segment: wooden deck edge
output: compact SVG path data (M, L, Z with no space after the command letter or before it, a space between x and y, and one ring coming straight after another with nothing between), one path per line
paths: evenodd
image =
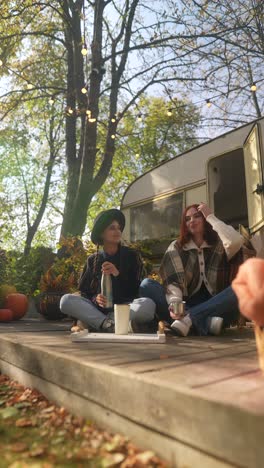
M194 392L185 392L159 384L148 377L135 375L124 370L88 362L82 363L76 358L32 345L23 344L12 338L0 337L0 368L4 373L26 385L37 388L48 398L60 405L64 406L72 412L93 420L99 425L125 434L144 448L151 449L170 462L172 466L185 468L197 466L207 468L242 467L253 468L261 466L263 459L262 431L264 418L235 406L230 406L202 398Z
M168 462L172 467L179 468L193 468L193 466L207 468L238 468L238 465L227 463L182 443L127 419L101 405L68 391L55 384L51 383L2 360L0 360L0 366L1 372L13 379L28 387L37 389L48 399L56 404L64 407L72 413L94 422L101 428L120 433L126 436L143 449L147 450L151 450Z

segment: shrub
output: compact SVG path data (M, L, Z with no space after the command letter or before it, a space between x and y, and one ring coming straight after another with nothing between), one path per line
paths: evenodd
M5 282L16 287L17 291L31 296L38 286L41 276L50 266L54 260L55 255L50 248L39 246L40 247L32 248L28 256L25 256L21 253L13 251L6 253L7 259Z
M79 278L88 255L95 251L95 247L89 242L85 248L82 242L78 237L71 236L73 237L62 238L58 247L57 255L52 264L41 277L38 289L35 293L44 292L59 292L63 293L72 292L77 289Z

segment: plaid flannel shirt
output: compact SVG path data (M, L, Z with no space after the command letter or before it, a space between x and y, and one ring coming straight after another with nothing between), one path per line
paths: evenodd
M194 249L184 250L176 240L170 244L162 260L160 268L160 273L166 293L168 285L172 284L181 289L185 300L193 294L199 282L200 274L198 250ZM244 251L243 246L228 262L228 259L222 242L219 238L215 245L210 246L203 248L205 267L205 274L213 292L213 295L217 294L230 285L237 272L239 266L244 260Z

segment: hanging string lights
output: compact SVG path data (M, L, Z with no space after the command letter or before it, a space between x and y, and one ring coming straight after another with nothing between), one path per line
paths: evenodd
M65 112L68 117L76 117L86 115L87 117L87 121L92 124L98 121L97 119L90 109L87 109L85 103L87 100L87 107L89 106L88 99L88 80L85 79L83 85L80 89L75 89L74 92L75 98L80 95L80 91L84 96L87 95L87 99L82 99L81 109L75 109L70 106L66 107ZM86 31L85 10L85 2L82 2L82 29L80 33L81 37L78 52L82 54L83 60L88 66L88 52ZM201 104L209 109L213 105L217 107L217 99L224 94L219 92L218 96L212 96L212 98L202 99L197 102L189 103L195 105ZM4 65L8 70L14 73L21 78L29 91L38 89L39 85L34 82L34 86L29 80L29 76L25 77L10 69L5 65ZM180 107L186 107L186 103L176 106L174 100L172 100L164 111L168 117L172 117L176 110L178 111ZM119 114L112 114L110 117L110 128L112 128L112 133L110 136L113 141L116 137L115 130L119 116ZM253 78L251 83L247 83L242 87L249 93L255 93L257 90L257 84L259 87L259 82L264 81L261 79L253 83ZM90 75L102 75L106 72L105 68L92 68L92 65L90 68ZM138 107L137 111L134 115L135 120L140 123L145 116ZM55 101L55 95L48 94L48 103L52 106ZM0 67L3 66L3 60L0 59ZM237 91L233 89L228 92ZM56 94L56 96L58 91L54 90ZM111 124L116 124L116 125L111 126Z
M88 90L87 91L87 86L84 86L81 90L82 94L87 94Z
M83 42L82 45L81 53L84 57L85 56L88 54L88 50L87 47L86 42Z
M89 108L87 109L83 106L81 106L85 108L79 109L74 109L69 106L65 109L66 116L73 116L77 117L86 114L89 123L93 123L97 122L97 118L93 116L91 111ZM38 84L32 84L28 77L26 77L9 68L6 64L4 64L2 59L0 59L0 67L3 66L10 72L16 74L19 78L23 80L25 84L28 91L35 90L39 88ZM217 107L217 103L216 100L221 96L222 98L223 94L222 93L210 98L201 100L193 103L193 105L197 105L203 102L209 110L213 104ZM256 93L260 82L264 80L260 79L255 82L247 83L243 88L249 92L249 89L252 93ZM81 48L81 53L84 57L87 56L88 52L85 34L85 20L83 24L83 36ZM135 115L135 119L140 123L145 115L138 109L137 115ZM80 90L83 95L87 95L88 91L88 83L86 82ZM168 117L173 116L174 106L170 106L165 111ZM110 122L114 124L118 121L118 114L113 114L110 118ZM52 106L55 101L55 95L48 95L48 103ZM116 137L116 134L112 133L110 136L113 141ZM177 112L180 107L184 107L187 105L183 103L181 106L177 105ZM99 73L99 71L94 69L94 73ZM237 90L234 89L228 92L233 92ZM83 16L85 18L84 11Z

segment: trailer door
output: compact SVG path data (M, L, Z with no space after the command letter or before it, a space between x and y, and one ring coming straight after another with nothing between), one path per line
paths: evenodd
M250 233L257 232L264 224L264 196L263 173L261 157L261 150L258 124L256 124L249 134L243 146L244 154L245 173L247 198L249 227Z

